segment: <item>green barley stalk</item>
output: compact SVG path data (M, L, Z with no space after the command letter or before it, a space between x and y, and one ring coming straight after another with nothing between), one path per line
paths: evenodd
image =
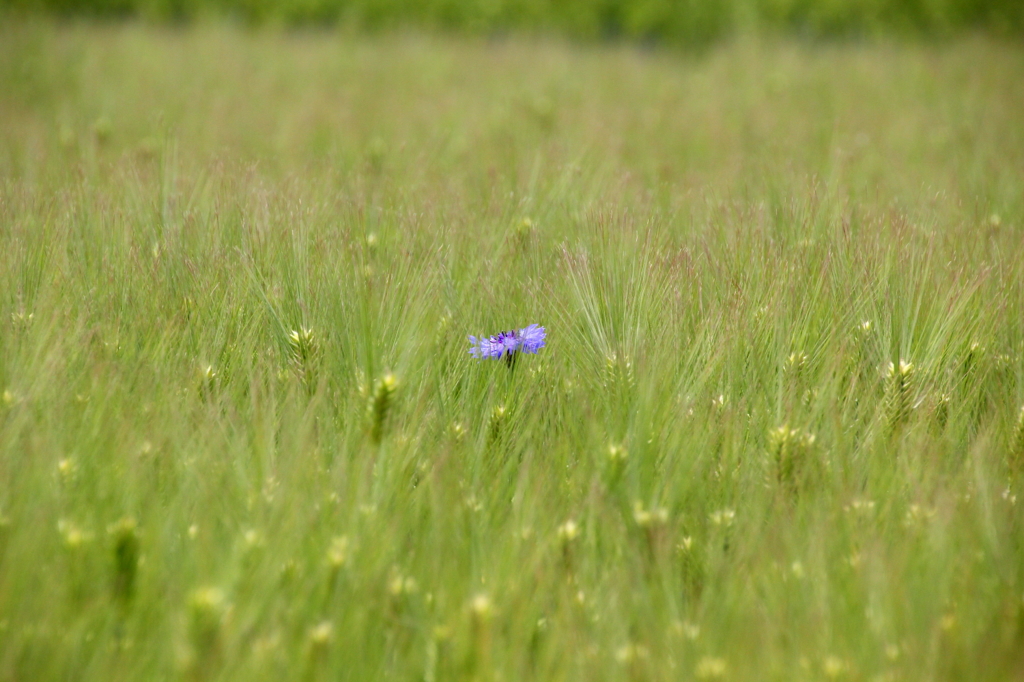
M368 410L370 422L370 438L374 444L380 444L386 433L389 411L392 407L394 396L398 387L398 381L394 374L388 373L377 381L370 399Z
M887 422L891 431L895 431L907 421L911 413L913 400L915 367L911 362L900 359L898 364L890 362L887 367L885 374L887 384L885 400Z

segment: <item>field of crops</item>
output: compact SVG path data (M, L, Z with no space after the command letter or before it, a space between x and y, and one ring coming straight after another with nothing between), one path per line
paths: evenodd
M625 46L571 45L556 40L250 31L210 23L181 29L24 20L0 22L0 680L893 680L1024 680L1024 65L1022 46L971 37L936 46L886 43L827 45L749 38L724 43L699 56ZM543 325L545 347L496 359L474 359L469 338Z

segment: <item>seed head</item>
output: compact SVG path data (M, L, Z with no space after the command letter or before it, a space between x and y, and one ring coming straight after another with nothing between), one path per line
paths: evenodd
M823 672L827 678L834 679L840 676L844 671L846 667L842 659L835 656L827 656L822 665Z
M787 424L783 425L768 432L768 451L774 466L777 480L781 483L790 486L798 484L801 480L812 472L813 458L812 450L816 439L815 435L799 429L790 428Z
M14 328L18 330L23 330L28 327L34 318L34 314L30 312L28 313L22 310L23 311L11 312L11 320Z
M449 427L449 433L452 439L457 442L461 442L464 438L466 434L466 427L461 422L455 421Z
M807 356L804 352L800 351L791 353L787 358L785 366L787 372L797 374L801 372L806 364L807 360Z
M706 656L699 660L695 669L695 676L700 679L711 679L720 678L724 676L728 668L726 661L721 658Z
M395 598L402 598L413 594L418 591L418 584L415 579L409 576L405 576L398 572L394 571L388 583L388 592Z
M947 393L941 393L936 397L933 415L934 415L935 423L940 430L944 428L948 421L951 396Z
M487 594L481 593L476 595L472 598L469 606L471 615L476 622L482 623L488 621L492 618L494 611L493 604L490 598Z
M309 391L315 389L317 368L320 360L321 353L319 340L317 334L310 328L303 327L289 332L288 339L289 363L296 374Z
M644 645L630 643L616 649L615 658L618 663L626 665L648 658L649 652Z
M624 446L616 444L610 444L608 448L608 457L611 462L616 463L621 463L628 459L628 451Z
M93 538L93 534L87 530L85 530L72 522L65 519L58 520L57 529L62 537L64 544L69 550L75 550L90 542Z
M189 610L198 613L219 613L223 611L225 604L225 596L221 590L215 587L204 587L193 591L189 598Z
M645 509L640 501L634 502L633 516L634 520L639 527L645 529L661 526L667 522L668 518L668 511L663 508Z
M200 376L199 389L200 395L203 399L207 399L211 397L218 381L218 373L212 365L206 364L200 370Z
M187 602L188 628L189 639L196 655L195 665L200 666L206 665L219 654L222 644L222 627L229 609L224 593L216 587L207 586L194 590L189 596Z
M64 481L68 481L74 479L77 473L77 463L75 459L71 457L67 457L58 461L57 468L59 475Z
M312 627L309 632L308 638L310 643L314 649L323 649L327 647L333 639L334 629L333 624L329 621L325 620Z
M602 380L607 389L614 390L631 389L637 383L633 364L630 355L613 351L605 356L605 365Z
M327 553L327 558L329 566L335 570L339 569L345 565L349 560L350 544L348 536L340 536L334 538Z
M898 365L892 362L888 363L885 374L887 381L886 408L890 428L896 429L909 417L912 407L915 367L911 362L900 359Z
M303 327L299 329L291 331L288 337L289 344L292 355L299 361L303 361L311 357L314 353L318 344L315 332L311 329Z
M493 408L490 416L487 433L488 443L493 445L499 441L503 434L508 417L508 409L503 405L498 405Z
M730 509L723 509L711 513L710 520L713 525L720 527L729 527L733 525L736 515L734 510Z
M558 527L557 534L560 541L567 544L576 539L580 533L579 527L575 521L571 519L569 519Z
M369 411L371 424L370 429L371 440L377 445L381 442L385 433L388 414L393 402L393 397L398 387L399 383L395 375L389 372L377 381L370 400Z

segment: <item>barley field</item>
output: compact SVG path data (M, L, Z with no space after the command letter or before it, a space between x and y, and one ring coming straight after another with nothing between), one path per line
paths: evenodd
M366 37L337 31L245 29L214 23L177 27L8 19L0 33L0 680L964 680L1024 680L1024 357L1024 48L970 35L945 42L817 43L745 36L698 54L618 45L574 45L551 38L444 38L409 31ZM469 338L544 325L546 346L500 359L473 359Z

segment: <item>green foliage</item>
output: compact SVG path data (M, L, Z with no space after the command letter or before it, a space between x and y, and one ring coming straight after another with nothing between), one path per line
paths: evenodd
M736 41L695 54L513 38L497 41L243 30L214 22L171 31L142 24L50 24L35 20L0 23L0 639L0 680L560 680L793 679L1006 680L1018 675L1024 630L1024 239L1024 50L978 37L937 45ZM466 337L537 322L548 327L548 347L513 363L474 361ZM672 25L662 4L607 7L607 16L636 28Z
M129 605L134 595L140 552L140 543L136 530L137 524L135 520L129 517L120 520L107 529L112 539L114 564L113 589L114 598L125 608Z
M984 29L1000 34L1020 35L1024 28L1024 5L1016 0L724 0L712 2L704 0L3 0L0 5L16 10L42 11L65 16L137 16L156 21L188 21L219 16L237 19L251 24L318 25L341 25L369 31L416 27L471 34L494 35L512 31L554 33L582 39L620 38L685 46L699 46L751 29L821 37L899 34L944 36L956 32Z

